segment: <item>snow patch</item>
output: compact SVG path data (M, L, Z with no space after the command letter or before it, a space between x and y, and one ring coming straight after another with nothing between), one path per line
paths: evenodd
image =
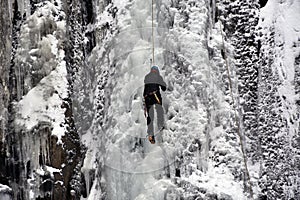
M57 135L58 137L58 141L61 142L61 138L64 134L66 129L63 125L64 124L65 116L64 114L65 110L62 106L63 102L63 99L67 97L68 93L68 86L66 65L65 61L61 61L60 63L47 77L43 78L37 86L28 92L23 98L16 106L18 112L18 116L16 119L16 125L23 127L27 130L31 130L33 128L38 125L39 122L49 122L53 127L52 134ZM62 56L64 55L63 51L59 52Z

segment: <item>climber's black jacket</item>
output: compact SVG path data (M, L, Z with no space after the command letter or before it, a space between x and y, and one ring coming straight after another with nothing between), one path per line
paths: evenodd
M160 76L159 72L154 70L150 70L152 71L150 72L145 76L144 83L145 84L144 91L143 95L145 99L147 105L149 106L149 104L152 105L157 103L161 104L162 100L160 92L160 87L164 92L166 89L166 84L163 79L162 76ZM156 94L160 101L160 103L158 102L157 101L154 95L155 94Z

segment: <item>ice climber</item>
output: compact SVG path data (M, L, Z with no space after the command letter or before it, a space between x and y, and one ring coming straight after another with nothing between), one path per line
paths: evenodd
M160 91L160 87L164 92L166 89L166 84L163 79L161 75L159 73L159 68L156 66L152 66L150 72L145 76L144 83L144 90L143 94L144 98L144 108L145 116L147 119L147 127L148 125L147 132L149 141L153 144L155 143L154 128L153 129L154 110L154 106L157 114L157 124L158 130L159 130L163 129L164 123L164 113L162 105L162 99Z

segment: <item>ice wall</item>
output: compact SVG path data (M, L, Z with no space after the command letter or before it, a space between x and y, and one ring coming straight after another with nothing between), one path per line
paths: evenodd
M193 0L179 1L160 0L154 1L154 26L155 62L168 85L167 91L163 95L163 105L165 112L165 129L157 135L157 145L150 145L146 137L146 126L142 105L143 78L149 72L152 43L151 1L130 0L66 0L16 0L1 2L1 11L0 90L0 198L17 199L53 199L57 200L74 199L88 200L103 199L139 199L252 199L251 190L254 198L297 199L298 194L299 115L299 28L297 24L299 3L295 1L197 1Z
M225 62L221 54L222 42L218 23L217 29L211 29L214 25L214 21L211 15L213 8L204 1L196 2L192 1L182 2L156 1L154 19L155 29L156 62L168 84L168 90L164 96L164 103L166 123L166 128L158 138L158 144L151 147L146 138L146 126L141 107L142 103L142 92L144 75L149 72L151 52L151 2L137 1L130 2L124 1L113 1L104 8L101 13L97 13L97 17L100 27L109 27L111 31L102 31L100 42L92 52L88 62L96 76L89 70L87 72L91 78L87 81L88 85L92 85L90 81L96 78L98 84L96 89L80 84L78 89L82 88L84 92L90 91L96 92L85 97L94 101L94 117L91 127L81 139L90 147L82 170L87 183L88 199L152 199L185 198L211 198L242 199L246 197L243 191L242 178L243 170L240 147L237 137L232 130L234 123L230 118L234 116L230 102L228 89L217 80L221 79L228 82L227 78L222 75L226 72ZM210 61L208 48L213 48L215 60ZM235 187L234 193L227 186Z

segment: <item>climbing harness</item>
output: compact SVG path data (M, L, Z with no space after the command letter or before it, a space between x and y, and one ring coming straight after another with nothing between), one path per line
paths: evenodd
M157 91L153 91L153 92L148 93L150 94L145 95L143 101L145 101L145 98L149 96L154 95L155 99L156 99L157 103L161 105L161 101L159 99L157 95Z
M161 105L161 102L158 97L156 93L158 92L156 91L154 91L144 96L143 100L144 114L144 115L147 120L147 124L150 124L151 120L148 112L147 106L145 100L146 97L153 95L155 98L157 102L157 103Z
M144 94L144 98L145 98L152 95L156 94L157 91L156 90L154 91L149 93L145 95Z
M232 99L233 107L235 115L235 120L237 128L237 133L240 140L240 144L243 157L244 164L245 168L245 171L249 187L251 200L252 198L253 200L253 190L249 172L247 163L247 159L244 147L242 134L241 133L241 127L239 119L239 115L238 117L237 112L235 105L236 105L235 103L232 86L232 81L230 77L230 73L228 61L227 59L225 46L223 33L222 31L221 22L220 25L220 30L222 39L222 43L224 54L226 56L224 56L227 73L229 83L230 93ZM246 183L245 185L247 185Z

